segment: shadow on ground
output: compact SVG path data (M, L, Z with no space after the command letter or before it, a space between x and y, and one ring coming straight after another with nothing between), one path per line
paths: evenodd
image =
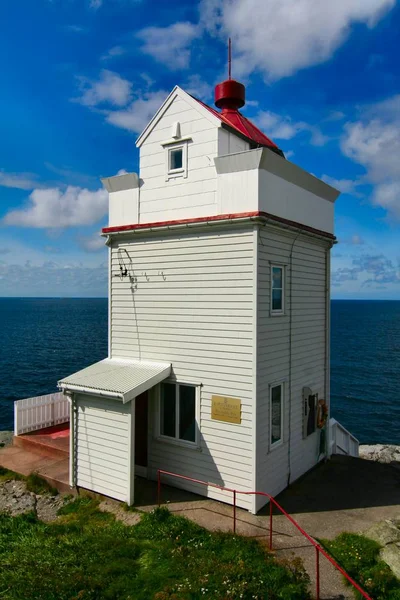
M290 514L307 513L394 506L398 505L400 510L400 471L394 466L361 459L335 455L331 460L320 465L293 484L278 496L277 500ZM259 514L264 514L265 510Z

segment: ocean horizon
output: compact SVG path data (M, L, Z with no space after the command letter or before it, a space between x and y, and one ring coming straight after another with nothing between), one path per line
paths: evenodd
M50 393L57 390L57 380L108 356L108 299L104 297L61 297L0 297L0 324L3 337L0 358L0 430L13 429L13 400ZM400 422L400 393L398 387L400 376L400 300L360 300L336 299L331 301L331 414L363 443L400 444L399 426Z

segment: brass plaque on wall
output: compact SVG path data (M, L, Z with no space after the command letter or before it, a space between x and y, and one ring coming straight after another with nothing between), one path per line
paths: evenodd
M213 395L211 401L212 399L211 417L212 419L226 422L230 423L239 424L241 423L241 401L242 400L228 397L216 396Z

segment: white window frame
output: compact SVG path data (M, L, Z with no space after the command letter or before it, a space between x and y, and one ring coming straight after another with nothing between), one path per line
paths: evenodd
M200 429L199 425L200 421L200 385L188 382L166 380L158 385L157 396L156 425L155 429L157 439L161 441L175 445L196 449L200 449ZM179 439L179 396L178 392L179 386L184 386L193 387L195 390L195 442ZM161 434L161 418L162 414L161 405L161 387L163 383L175 385L176 390L175 394L176 410L175 437L168 436Z
M181 141L177 143L166 144L164 145L165 149L166 173L166 181L177 178L187 178L188 172L188 153L187 148L188 146L187 141ZM170 158L171 152L176 150L182 150L182 167L177 169L170 169Z
M269 449L272 450L279 446L283 444L284 426L284 383L282 382L270 384L269 389ZM280 439L273 443L272 442L272 390L277 387L280 387L281 391L280 404L281 402L281 416Z
M271 315L285 315L285 266L278 264L271 264L270 269L270 311ZM282 305L280 309L273 309L273 289L282 289ZM280 269L282 273L282 288L273 288L273 269L275 268Z

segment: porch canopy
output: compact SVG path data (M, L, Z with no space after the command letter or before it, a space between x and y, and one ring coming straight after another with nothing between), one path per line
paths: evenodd
M171 364L107 358L73 374L59 381L57 386L62 390L68 390L83 393L104 396L119 399L125 404L168 377L171 371Z

